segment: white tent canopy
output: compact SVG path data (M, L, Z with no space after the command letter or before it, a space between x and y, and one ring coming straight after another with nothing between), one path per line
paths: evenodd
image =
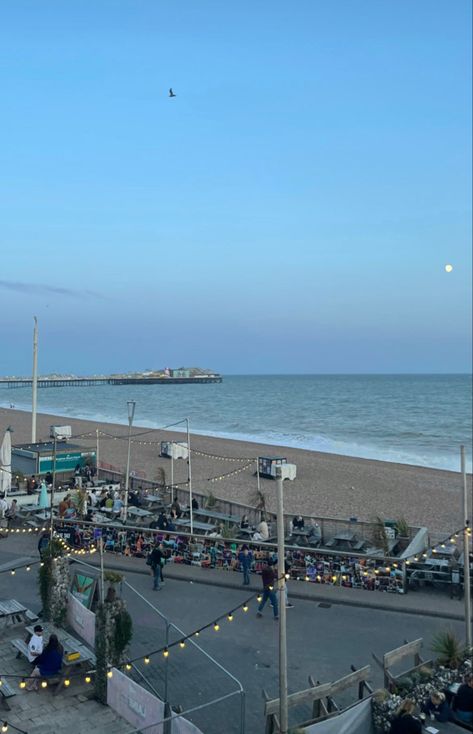
M3 440L0 447L0 494L4 494L6 496L11 487L11 432L9 428L5 432Z

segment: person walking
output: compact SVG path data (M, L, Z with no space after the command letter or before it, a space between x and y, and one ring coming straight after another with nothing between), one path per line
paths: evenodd
M153 590L160 590L161 565L161 561L163 557L159 544L156 544L153 549L149 555L147 560L147 564L151 567L151 572L153 576Z
M272 561L268 560L262 571L263 595L257 611L257 617L262 618L262 612L267 601L269 600L273 608L273 612L274 620L279 620L277 592L274 590L277 583L277 574L275 573Z
M253 559L252 553L249 551L248 547L245 543L241 549L238 558L243 575L243 585L250 585L250 572Z

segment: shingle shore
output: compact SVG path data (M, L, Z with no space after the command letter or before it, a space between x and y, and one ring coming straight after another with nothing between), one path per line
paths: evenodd
M207 480L233 471L249 462L231 462L192 453L193 486L196 491L211 492L218 496L251 505L256 488L256 456L283 456L297 465L297 479L285 483L285 512L346 518L354 516L361 520L371 520L376 516L395 519L404 516L410 524L427 526L431 531L448 533L462 527L462 478L460 473L387 462L362 459L292 448L191 434L191 449L231 459L255 457L255 464L242 472L211 483ZM128 426L40 414L37 418L37 440L48 440L50 424L71 425L73 434L88 432L94 435L76 442L84 446L95 446L95 429L122 437L126 440L100 437L100 458L122 470L126 464ZM132 443L131 470L145 470L148 479L156 478L158 468L163 467L170 482L171 460L159 456L159 441L164 440L185 440L185 434L154 429L141 436L147 428L133 427L133 434L136 440L147 444ZM0 412L0 434L10 425L13 429L12 444L19 444L31 440L31 413L2 408ZM261 478L261 489L266 495L269 509L276 510L275 481ZM186 461L174 461L174 482L185 482L187 478ZM468 475L469 493L471 498L471 475Z

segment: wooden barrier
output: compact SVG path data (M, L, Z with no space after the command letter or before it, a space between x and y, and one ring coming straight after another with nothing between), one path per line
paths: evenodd
M425 666L432 665L432 661L423 661L420 655L420 651L424 640L420 638L411 642L405 641L405 644L395 649L384 654L382 661L372 652L372 657L383 670L384 676L384 687L391 692L396 686L399 679L412 673ZM414 656L414 666L401 673L394 675L390 672L390 668L394 665L400 662L410 656Z
M288 709L300 705L312 704L312 718L310 722L305 722L299 726L307 726L341 711L335 700L335 695L353 686L358 685L358 699L361 700L364 696L364 688L371 694L372 690L367 681L372 673L369 665L357 670L352 665L352 672L346 676L330 683L321 684L309 675L310 688L288 695ZM266 720L265 734L275 734L280 730L279 719L279 699L270 699L267 693L263 690L263 696L265 700L264 713Z

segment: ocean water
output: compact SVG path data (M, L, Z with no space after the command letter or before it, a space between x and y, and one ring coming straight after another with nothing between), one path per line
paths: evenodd
M115 386L48 388L38 389L38 410L63 416L127 424L127 400L136 400L135 425L158 428L189 417L191 432L340 454L459 471L459 446L466 445L468 471L471 471L472 421L472 378L467 375L259 375L255 376L225 376L222 384L189 385ZM1 388L0 405L8 407L11 403L20 409L31 410L31 390L27 388L7 389Z

